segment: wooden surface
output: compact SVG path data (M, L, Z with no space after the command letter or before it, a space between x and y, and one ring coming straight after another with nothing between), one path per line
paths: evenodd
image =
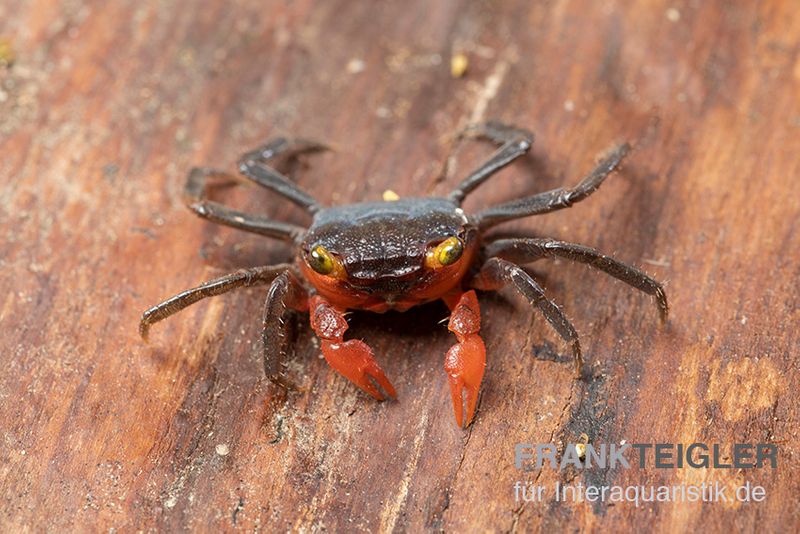
M800 238L798 180L800 172L800 15L795 1L639 1L241 2L65 2L9 0L0 5L0 38L11 44L16 62L0 71L0 222L0 357L2 530L141 529L416 531L523 531L536 529L791 530L800 524L798 449ZM446 193L490 148L449 138L461 125L489 117L525 125L537 134L532 155L483 187L467 203L468 209L573 182L615 141L632 140L636 151L597 195L567 211L503 227L585 243L641 266L665 283L673 312L668 328L661 329L652 300L584 267L546 261L532 268L551 296L562 304L581 334L591 378L574 382L567 350L540 317L510 292L481 297L489 362L476 423L466 432L455 427L441 361L452 340L441 321L448 311L438 304L404 314L353 314L351 334L369 342L398 391L399 401L378 404L327 369L302 319L291 369L305 390L286 395L265 381L260 360L260 316L265 290L245 290L196 305L153 329L151 345L142 344L136 328L141 311L171 294L238 267L278 262L291 252L284 245L203 222L184 209L179 195L188 167L205 164L232 170L238 154L273 135L295 134L327 140L339 150L295 167L297 180L325 204L376 199L388 188L402 196ZM574 442L584 432L594 442L776 442L781 460L777 470L654 470L519 473L513 466L514 443ZM759 504L647 504L515 504L513 482L535 479L543 485L565 480L625 485L748 481L765 486L768 500ZM221 192L227 204L305 224L302 212L253 187ZM450 55L464 51L470 62L464 78L450 77Z

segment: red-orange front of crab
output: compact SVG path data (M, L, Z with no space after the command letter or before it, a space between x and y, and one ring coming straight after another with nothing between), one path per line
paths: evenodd
M582 245L541 238L493 239L483 236L488 229L501 222L562 209L591 195L628 152L627 144L616 148L574 188L553 190L492 207L470 217L460 207L464 198L493 174L527 152L533 139L529 132L497 123L486 123L468 128L464 134L498 143L501 147L446 198L408 198L395 201L362 203L324 208L298 186L266 164L272 158L322 150L326 147L310 141L278 139L242 156L239 169L246 178L283 196L313 214L313 224L305 228L235 211L206 198L206 178L225 174L207 168L192 169L185 188L185 201L196 214L214 222L291 242L298 252L292 263L244 269L183 292L143 312L139 333L146 338L151 325L206 297L221 294L235 288L269 284L263 319L264 363L268 378L285 387L293 387L283 370L283 359L287 350L284 315L291 310L309 312L311 327L320 340L323 356L333 369L378 400L397 396L394 387L379 366L370 347L361 340L343 340L347 329L346 310L357 309L380 313L390 310L404 311L423 303L442 299L451 311L448 327L458 342L445 354L445 364L457 425L468 426L474 416L486 362L485 345L479 334L481 319L476 290L494 290L510 285L541 311L549 324L571 345L578 373L583 362L577 333L568 319L527 272L517 265L550 256L586 263L656 297L663 320L669 308L661 285L643 272Z

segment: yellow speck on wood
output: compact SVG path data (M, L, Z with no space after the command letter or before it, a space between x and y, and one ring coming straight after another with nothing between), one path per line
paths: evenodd
M465 54L461 53L457 53L451 57L451 74L453 78L460 78L464 76L468 68L469 63L468 58Z
M396 201L400 198L398 194L391 190L388 190L384 191L382 196L383 200L388 202L391 201Z
M14 62L16 58L14 50L11 41L0 37L0 66L11 66Z

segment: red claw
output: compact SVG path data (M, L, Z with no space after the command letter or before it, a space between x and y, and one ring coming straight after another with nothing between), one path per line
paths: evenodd
M462 294L456 303L451 307L452 313L447 328L456 335L459 342L448 350L445 359L445 370L448 376L455 417L458 425L462 427L468 426L473 419L486 362L485 345L478 333L480 329L480 310L474 289ZM466 420L464 420L464 406L466 406ZM466 389L466 400L461 394Z
M323 339L321 344L323 356L332 368L366 392L378 400L385 400L383 396L370 380L371 376L391 398L396 397L396 391L374 359L372 349L361 340L351 340L344 342L333 342Z
M445 360L445 367L448 377L456 422L461 427L466 427L472 422L485 366L485 346L479 335L471 335L452 347L447 353ZM463 404L466 404L466 422L464 422L463 409ZM466 390L466 403L462 396L462 390Z
M396 391L375 360L372 350L363 341L357 340L343 341L344 333L348 327L344 312L335 308L326 300L316 294L310 299L311 322L312 327L321 340L321 347L323 355L328 363L333 369L379 401L384 400L384 396L369 379L373 379L392 398L396 397Z

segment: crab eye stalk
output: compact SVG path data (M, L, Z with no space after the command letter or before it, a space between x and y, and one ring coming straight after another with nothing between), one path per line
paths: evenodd
M317 245L310 250L307 259L309 266L315 271L320 274L327 275L334 271L335 261L332 255L321 245Z
M439 244L428 252L426 258L426 262L427 266L433 268L452 265L460 259L464 250L464 245L461 239L457 237L450 237Z

